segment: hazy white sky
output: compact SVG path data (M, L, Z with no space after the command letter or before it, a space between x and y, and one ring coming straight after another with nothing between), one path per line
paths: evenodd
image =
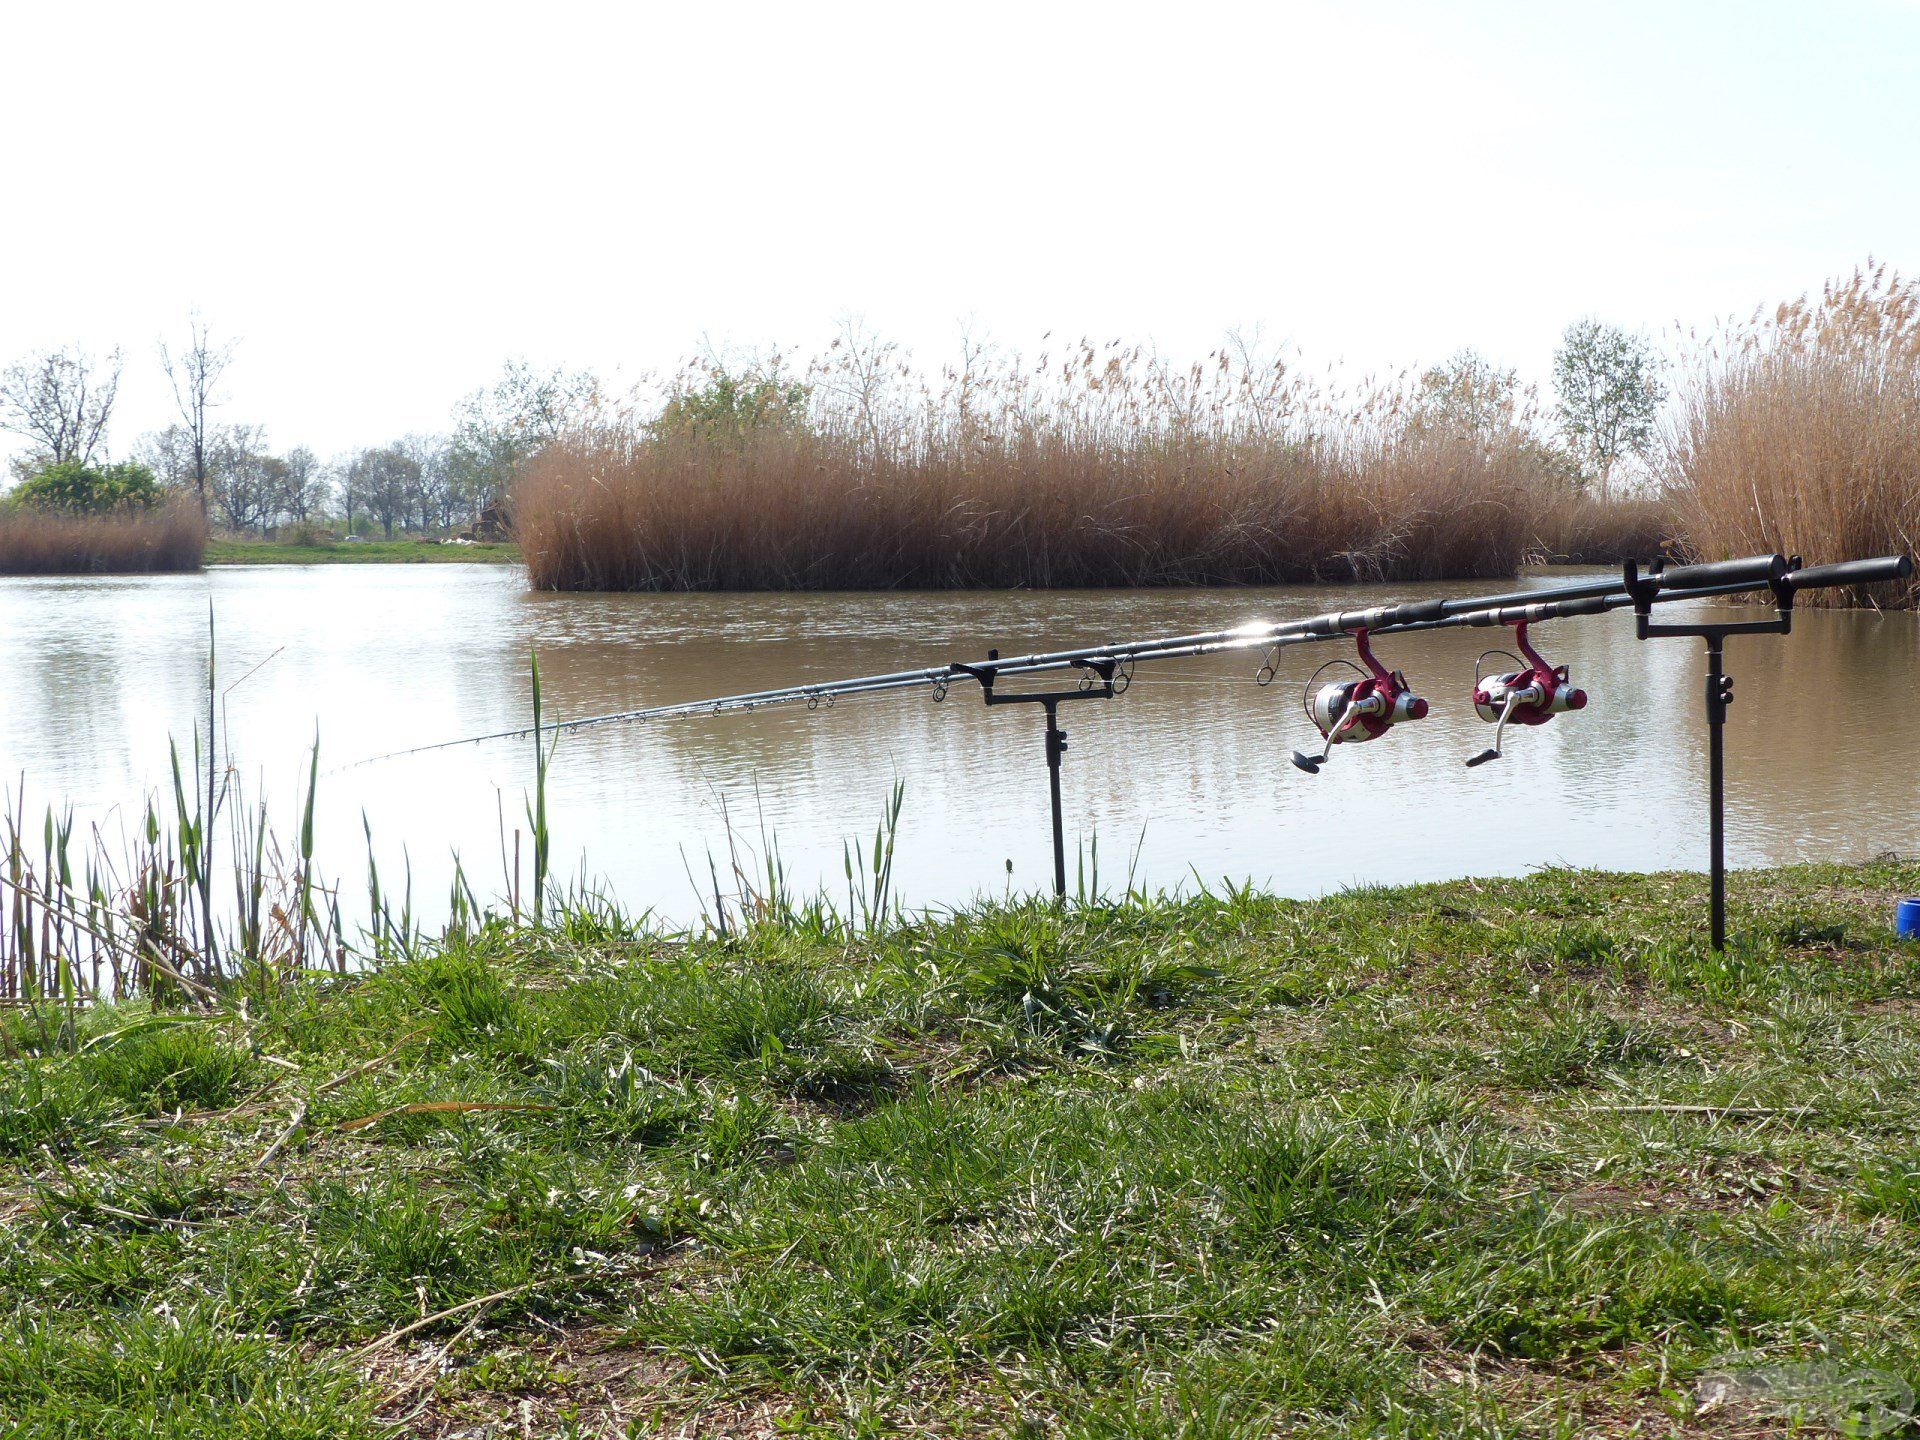
M449 406L514 354L631 375L715 344L819 346L850 313L935 361L952 350L961 327L1025 348L1047 329L1201 354L1230 327L1259 325L1315 362L1371 369L1432 362L1467 344L1539 378L1564 324L1585 312L1655 333L1792 296L1872 255L1920 270L1920 6L1911 0L1405 3L1129 4L538 4L37 4L0 0L0 362L67 341L127 351L117 450L169 416L154 345L198 308L219 334L241 339L221 418L266 423L274 443L330 451L444 424Z

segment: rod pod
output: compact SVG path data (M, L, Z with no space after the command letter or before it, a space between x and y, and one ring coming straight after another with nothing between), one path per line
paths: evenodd
M1724 640L1735 634L1790 634L1795 595L1803 589L1905 582L1913 573L1912 557L1903 553L1806 568L1798 556L1776 555L1681 566L1655 566L1650 574L1642 574L1632 560L1624 563L1622 586L1635 612L1637 638L1688 637L1706 640L1705 711L1709 734L1710 943L1716 952L1725 950L1724 769L1724 724L1733 693L1732 678L1724 672ZM1778 617L1769 621L1668 624L1651 624L1650 610L1662 591L1723 586L1770 590Z

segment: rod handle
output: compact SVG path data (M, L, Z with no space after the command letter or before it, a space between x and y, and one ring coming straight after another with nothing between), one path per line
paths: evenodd
M1783 555L1777 553L1714 562L1669 566L1658 572L1657 579L1661 589L1678 590L1747 583L1769 585L1786 574L1788 562Z
M1910 556L1902 554L1821 565L1795 570L1785 576L1784 583L1791 590L1859 585L1908 579L1914 570Z

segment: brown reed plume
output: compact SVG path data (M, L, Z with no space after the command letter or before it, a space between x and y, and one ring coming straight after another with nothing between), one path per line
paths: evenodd
M515 531L538 589L777 589L1121 586L1509 576L1533 544L1533 519L1546 468L1525 424L1458 423L1423 410L1406 387L1385 386L1343 403L1244 348L1220 351L1203 364L1175 368L1140 350L1083 343L1033 366L972 355L929 382L916 378L892 347L855 337L803 371L796 403L755 410L752 424L685 423L686 406L654 418L607 421L546 451L522 475L514 497ZM710 369L682 376L680 396L714 384Z
M1920 530L1920 284L1872 265L1826 286L1818 300L1803 298L1726 330L1699 358L1669 435L1669 478L1692 546L1708 558L1776 550L1820 560L1912 550ZM1913 605L1920 585L1809 593L1806 603Z
M194 570L201 566L207 539L206 523L190 501L177 501L149 510L90 516L48 512L0 505L0 574L129 573Z

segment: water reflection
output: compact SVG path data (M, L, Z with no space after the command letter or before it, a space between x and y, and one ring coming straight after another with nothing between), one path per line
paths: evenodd
M131 824L144 794L166 788L168 736L189 747L203 699L208 599L220 633L219 674L234 769L290 823L316 724L326 770L381 750L524 723L529 701L526 655L537 644L552 712L571 716L1040 646L1195 630L1482 586L1325 587L1254 591L835 595L559 596L529 594L517 569L453 566L222 570L205 577L0 581L0 774L25 778L29 807L64 799L88 821ZM1432 718L1366 746L1342 747L1317 779L1286 765L1287 749L1310 738L1299 689L1330 647L1291 648L1271 688L1252 684L1257 656L1218 657L1144 668L1125 697L1066 707L1068 834L1099 838L1104 876L1156 885L1244 877L1302 894L1352 883L1519 871L1546 862L1645 868L1702 864L1704 761L1699 641L1636 642L1626 615L1542 625L1535 637L1594 697L1588 711L1511 735L1502 761L1470 772L1461 763L1489 741L1467 700L1475 658L1502 633L1467 628L1388 640L1380 649L1435 703ZM921 693L584 733L561 741L551 799L558 869L583 870L629 903L684 918L698 907L688 875L728 848L724 809L751 864L767 834L801 886L840 885L842 840L870 834L896 775L909 785L897 871L910 901L951 903L981 892L1048 884L1045 773L1037 711L985 708L958 687L943 705ZM1730 858L1740 865L1920 847L1913 779L1920 750L1920 620L1807 611L1790 637L1729 641L1737 697L1729 719ZM488 745L328 775L320 797L321 857L357 881L363 823L372 827L390 875L409 862L423 909L443 893L457 852L482 889L499 888L533 758L525 743Z

